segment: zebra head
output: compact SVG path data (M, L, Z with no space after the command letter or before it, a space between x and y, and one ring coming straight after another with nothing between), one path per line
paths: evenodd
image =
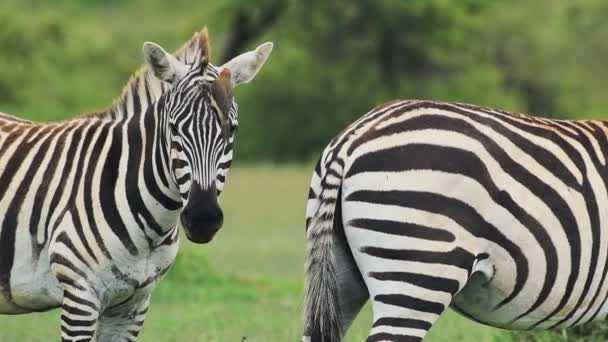
M204 56L200 58L200 62L190 65L182 63L158 45L148 42L144 44L144 56L154 75L164 81L171 84L170 88L162 95L157 104L158 115L166 121L168 152L170 163L170 171L182 198L183 208L180 217L180 222L190 240L197 243L208 243L223 224L223 213L218 202L218 197L224 186L225 177L231 164L235 134L238 124L238 108L233 98L232 89L239 84L251 81L264 64L272 49L272 43L261 44L256 50L245 53L218 67L208 63L206 35L201 45Z

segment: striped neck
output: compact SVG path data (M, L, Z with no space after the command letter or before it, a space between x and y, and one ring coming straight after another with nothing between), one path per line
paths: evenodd
M143 67L133 75L120 96L106 111L82 116L75 120L100 120L110 128L112 142L109 157L118 169L118 174L125 174L127 202L138 225L150 245L155 245L166 238L168 233L174 230L179 212L182 206L182 201L171 172L169 148L170 148L168 120L164 115L161 97L172 86L157 79L148 67ZM187 44L175 53L176 57L184 62L197 63L196 57L200 55L198 32Z

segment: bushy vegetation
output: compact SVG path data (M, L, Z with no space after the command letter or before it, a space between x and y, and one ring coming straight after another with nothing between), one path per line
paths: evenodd
M242 110L242 128L237 148L240 159L299 160L313 158L328 140L347 124L380 102L398 98L419 98L468 102L567 118L602 117L608 104L603 84L608 75L608 45L604 43L608 33L608 4L602 0L579 0L557 3L552 0L495 2L482 0L449 1L443 0L417 1L386 0L378 1L265 0L250 2L232 0L191 2L187 1L77 1L5 0L0 7L0 47L0 109L36 119L55 119L102 107L109 103L141 61L140 45L145 40L155 40L170 48L176 47L204 24L209 25L214 45L213 61L219 63L265 40L272 40L277 43L272 58L253 85L236 90Z

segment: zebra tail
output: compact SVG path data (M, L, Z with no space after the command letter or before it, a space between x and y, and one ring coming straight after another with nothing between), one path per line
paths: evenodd
M336 206L338 202L341 185L341 179L337 179L337 185L331 185L331 189L325 188L320 195L320 204L317 211L309 223L307 231L307 244L308 254L306 272L305 326L307 334L310 338L309 342L340 342L342 337L342 331L338 300L338 288L336 274L336 267L333 253L334 241L334 233L333 229Z

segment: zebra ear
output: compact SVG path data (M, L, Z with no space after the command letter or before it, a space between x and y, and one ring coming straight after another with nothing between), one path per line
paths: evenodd
M244 83L250 82L262 67L270 55L273 48L273 42L267 42L257 47L256 50L244 53L236 57L224 64L221 68L228 68L231 72L231 77L232 85L235 86Z
M211 86L211 90L213 97L213 99L216 103L221 113L225 116L227 116L232 106L233 99L232 94L231 76L231 72L228 68L224 68L216 79Z
M143 46L143 51L145 60L150 67L154 75L161 80L169 83L173 83L183 77L187 73L187 68L184 64L180 62L172 55L166 52L163 48L156 44L151 42L145 42Z

